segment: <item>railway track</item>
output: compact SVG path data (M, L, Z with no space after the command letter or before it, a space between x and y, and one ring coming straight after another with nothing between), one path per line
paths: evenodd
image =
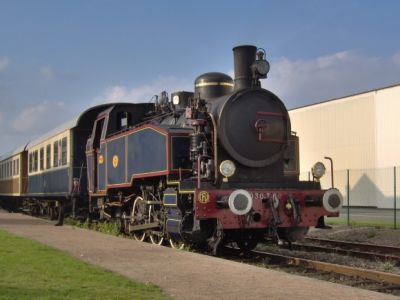
M330 253L340 255L351 256L371 260L376 262L377 260L398 265L400 264L400 256L396 255L400 249L392 247L346 242L339 242L323 239L321 243L325 243L327 246L296 243L292 244L290 250L299 250L290 254L283 250L283 255L279 248L268 248L262 251L252 251L245 255L238 250L236 254L242 262L259 265L260 261L264 266L272 267L276 266L280 270L291 272L327 280L356 287L392 294L400 296L400 275L366 268L346 265L346 262L341 263L326 262L324 258L314 258L321 255L317 255L310 258L303 258L303 253L317 252ZM319 242L321 239L307 239L307 241Z

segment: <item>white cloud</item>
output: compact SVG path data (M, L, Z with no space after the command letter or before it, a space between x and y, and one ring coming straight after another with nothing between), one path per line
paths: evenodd
M0 57L0 70L3 70L9 65L10 61L8 57L4 56L2 57Z
M53 78L54 76L54 71L51 67L47 66L43 66L40 70L40 74L44 79L49 80Z
M400 54L396 55L391 58L386 58L369 56L359 51L344 51L307 60L295 60L284 57L279 58L271 61L271 70L266 80L263 80L263 87L270 90L278 95L285 103L290 108L347 95L373 89L400 82L400 64L394 64L393 61L400 61Z
M65 113L65 108L64 103L60 102L49 102L45 101L34 106L23 109L16 117L12 124L12 129L17 133L42 133L50 130L53 125L59 124L60 116L63 116Z
M394 63L400 66L400 53L395 53L397 54L394 54L392 58Z
M294 59L282 57L271 60L271 70L267 79L262 81L263 87L270 90L281 98L288 108L296 107L361 92L394 84L400 83L400 52L390 57L379 57L368 55L360 51L348 50L308 59ZM93 100L92 105L109 102L140 102L149 101L152 96L166 89L169 93L180 90L193 90L192 81L178 79L172 76L166 77L159 76L154 82L141 86L131 87L116 85L106 88L102 94ZM227 74L234 77L232 68Z
M159 76L155 81L149 84L144 85L131 88L119 85L109 86L111 87L106 88L102 95L95 98L92 103L93 105L102 103L123 102L145 102L149 101L155 95L159 95L161 91L165 90L169 93L177 91L186 90L193 90L192 84L185 80L180 80L172 76L165 77Z
M316 61L316 66L313 66L320 69L324 69L330 67L334 64L338 62L345 62L349 60L351 55L348 51L343 51L341 52L335 53L331 55L323 56L317 58Z

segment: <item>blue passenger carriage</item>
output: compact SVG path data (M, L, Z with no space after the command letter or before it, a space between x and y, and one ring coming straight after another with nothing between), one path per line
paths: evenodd
M24 209L34 214L47 214L53 217L57 214L57 207L64 201L73 197L81 201L87 193L87 186L85 148L86 141L91 134L93 122L97 118L97 114L111 105L105 104L88 109L76 118L54 129L46 134L31 142L25 147L26 165L26 180L22 194L24 201Z

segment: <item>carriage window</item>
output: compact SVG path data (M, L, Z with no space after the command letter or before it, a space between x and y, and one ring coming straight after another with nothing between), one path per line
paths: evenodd
M56 141L55 143L54 141L53 148L53 167L58 167L59 152L58 149L58 141Z
M34 150L33 163L33 171L38 171L38 150L36 150L35 152Z
M66 165L67 163L67 137L64 137L61 142L61 163L62 165Z
M50 169L51 165L51 146L49 143L46 147L46 169Z
M29 172L32 172L32 153L29 153Z
M40 148L40 169L41 171L44 170L44 148L42 148L44 147Z

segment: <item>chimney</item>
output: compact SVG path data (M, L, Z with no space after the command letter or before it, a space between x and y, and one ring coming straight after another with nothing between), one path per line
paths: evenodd
M252 80L253 82L252 74L251 65L255 62L257 47L250 45L244 45L233 48L234 56L234 89L235 91L243 89L252 87Z

